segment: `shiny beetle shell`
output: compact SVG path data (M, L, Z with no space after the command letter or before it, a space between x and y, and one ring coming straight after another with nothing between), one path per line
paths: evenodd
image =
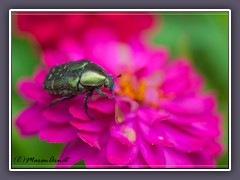
M108 77L104 69L88 60L80 60L82 61L78 61L66 63L58 66L53 67L48 74L44 82L43 87L46 90L51 94L58 95L73 95L82 94L84 93L90 88L101 86L105 84L105 79L107 84L109 82Z
M43 88L51 94L56 95L60 95L63 97L53 101L49 106L61 101L75 97L77 95L87 93L84 99L84 105L85 111L89 118L92 119L89 115L87 111L88 108L87 103L88 98L91 97L94 91L100 95L106 98L113 99L99 89L102 87L106 87L112 92L115 86L113 79L114 80L112 76L107 74L103 68L95 64L88 60L79 60L81 61L70 62L60 65L53 67L47 75L43 84Z

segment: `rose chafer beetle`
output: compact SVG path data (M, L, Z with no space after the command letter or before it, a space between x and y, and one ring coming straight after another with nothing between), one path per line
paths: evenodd
M109 96L101 91L100 87L105 87L109 89L113 95L113 90L115 86L114 79L122 75L119 75L113 79L112 75L108 75L104 69L88 60L81 60L79 61L70 62L60 65L56 66L50 69L50 71L47 75L43 84L43 88L51 94L56 95L61 95L62 97L51 102L49 105L50 106L64 100L70 99L78 95L86 93L84 100L84 106L85 112L90 119L94 119L88 114L88 107L87 103L88 99L92 96L94 91L106 98L113 99L115 98Z

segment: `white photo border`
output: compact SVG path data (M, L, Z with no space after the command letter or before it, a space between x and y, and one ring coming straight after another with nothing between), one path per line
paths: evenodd
M231 9L10 9L9 12L9 171L231 171ZM12 30L12 12L33 12L35 11L40 12L46 12L44 11L51 12L116 12L114 11L121 12L228 12L228 40L228 78L229 93L228 96L229 99L228 104L228 125L229 123L228 130L228 148L229 146L228 153L229 151L228 158L228 168L217 168L209 169L203 168L199 169L195 168L190 169L186 168L182 168L176 169L178 168L170 169L165 168L159 169L120 169L81 169L71 169L63 168L59 169L47 168L36 169L38 168L28 169L22 169L12 168L12 149L11 145L12 141L12 116L11 112L12 108L12 104L11 89L12 91L11 81L12 75L11 77L12 57L11 50L12 46L11 42Z

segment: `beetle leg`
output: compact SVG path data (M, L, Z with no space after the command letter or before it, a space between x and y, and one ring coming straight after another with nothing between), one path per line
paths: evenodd
M94 119L88 114L88 106L87 102L88 98L92 96L93 92L94 91L89 91L84 98L84 107L86 115L92 120Z
M113 100L114 98L113 97L109 97L107 94L103 93L100 89L96 88L94 90L100 95L106 98L111 99Z
M57 103L65 100L70 99L76 96L77 95L73 95L71 96L65 96L63 97L52 101L48 106L49 107Z
M53 100L48 106L48 107L53 105L59 102L70 99L75 97L77 95L73 95L71 96L65 96L61 98Z

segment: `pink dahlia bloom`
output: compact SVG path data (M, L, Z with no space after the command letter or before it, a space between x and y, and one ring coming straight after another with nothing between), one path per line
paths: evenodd
M121 43L113 38L95 36L90 33L89 37L93 37L94 43L90 40L83 46L71 39L66 39L59 43L57 49L49 51L44 51L43 58L44 67L38 67L32 78L23 78L18 85L18 91L25 98L31 101L31 105L20 113L16 120L16 124L22 135L29 135L38 134L40 139L52 143L62 143L66 144L59 158L71 157L68 162L58 163L55 167L69 167L81 160L85 161L87 168L115 168L119 167L140 168L214 168L216 157L221 151L221 147L218 141L221 132L219 127L220 123L220 114L216 111L217 104L213 93L203 93L203 80L188 60L181 58L169 62L168 51L161 47L155 47L143 46L140 42ZM47 105L56 97L49 94L41 87L50 67L72 60L78 60L78 58L87 58L101 66L110 74L114 75L123 74L116 82L117 86L115 90L116 96L115 100L104 99L95 93L89 101L89 113L95 120L89 120L84 111L83 102L83 94L73 99L61 102L47 109Z
M116 34L119 41L125 41L133 38L137 38L141 35L142 31L148 29L154 25L154 16L144 12L142 13L116 12L71 12L73 13L65 12L18 12L15 17L16 23L15 32L22 33L26 33L30 35L40 43L41 47L45 48L54 47L60 41L62 37L70 37L75 39L79 42L84 42L83 38L87 32L97 29L107 30L111 33Z

